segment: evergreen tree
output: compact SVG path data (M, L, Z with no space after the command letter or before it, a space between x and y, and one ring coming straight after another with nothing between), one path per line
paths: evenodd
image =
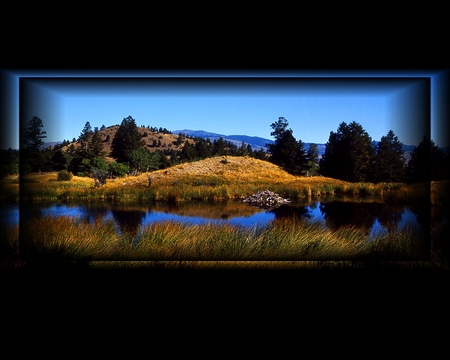
M313 143L310 143L309 146L306 156L307 159L308 171L307 175L311 176L315 176L318 174L319 166L319 155L318 148L317 144Z
M167 168L171 166L170 158L162 151L160 150L156 150L155 153L159 154L159 164L160 164L159 168L162 169Z
M330 132L329 140L326 144L325 152L319 163L320 167L320 174L346 181L355 182L367 181L370 179L371 169L375 153L371 138L361 125L354 121L349 124L342 122L339 126L337 132Z
M42 131L43 125L42 121L38 116L33 116L25 130L24 130L21 138L22 144L20 154L21 159L20 164L20 173L23 175L30 171L40 171L44 166L46 162L46 157L42 150L42 146L44 143L42 139L46 138L46 131Z
M447 170L445 166L446 155L433 141L424 136L422 141L419 144L411 153L411 157L407 165L408 179L413 182L423 182L441 180L445 178Z
M9 174L18 174L19 172L19 151L15 150L14 150L9 147L7 150L3 149L0 150L0 157L2 160L0 163L0 177L3 177Z
M298 139L297 144L296 152L294 157L293 162L289 168L288 169L289 172L296 175L306 175L306 174L309 169L307 156L306 151L304 147L304 143L300 140L299 141Z
M138 173L145 172L158 169L160 164L160 154L155 152L156 153L152 153L147 149L142 147L132 151L130 157L130 169Z
M241 145L238 149L237 154L239 156L245 156L249 155L248 149L247 146L246 147L244 140L243 142L242 140Z
M272 144L267 144L268 150L270 154L270 162L278 165L290 173L300 175L307 167L307 161L303 143L301 140L297 141L293 135L292 129L288 128L288 121L283 117L279 117L278 121L271 124L273 130L270 135L275 137L275 142Z
M115 158L119 162L126 163L131 161L131 155L132 151L140 148L145 145L145 141L141 139L141 137L134 119L130 116L123 119L112 141L111 146L111 156Z
M96 157L103 157L105 154L103 150L104 145L103 144L101 137L98 131L96 131L92 136L88 144L88 156L91 160L92 159Z
M89 122L90 121L86 122L84 127L78 138L78 142L79 140L81 150L85 152L85 156L88 150L88 145L89 141L92 136L93 133L92 128Z
M180 159L183 161L189 161L194 159L197 157L197 153L193 145L187 140L186 140L180 154Z
M69 154L67 152L63 152L62 149L57 149L59 150L54 151L52 156L51 159L53 163L53 168L55 171L66 170L67 170L69 164L73 157Z
M29 122L27 128L24 130L22 139L23 141L23 147L32 150L36 152L41 150L42 146L44 143L42 139L46 138L46 131L42 131L43 125L42 121L38 116L33 116Z
M381 137L380 141L376 147L376 153L373 164L373 172L372 177L374 182L400 182L405 180L405 165L403 145L391 129L386 136Z
M195 151L196 149L197 156L201 159L205 159L211 156L211 147L210 149L211 144L212 143L208 142L201 138L197 138L194 147Z
M254 157L254 153L252 148L250 144L248 144L247 147L246 153L247 151L248 156L253 157Z
M228 155L227 143L221 136L218 140L214 140L214 141L212 144L212 154L213 156L217 155L220 156L224 155Z
M253 152L253 157L256 159L264 160L266 161L268 160L267 155L267 154L263 149L259 149L259 150Z
M183 133L179 133L179 134L175 143L175 145L180 146L183 144L183 139L184 141L185 137Z

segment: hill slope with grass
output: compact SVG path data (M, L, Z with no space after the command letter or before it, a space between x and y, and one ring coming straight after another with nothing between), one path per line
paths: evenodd
M93 178L74 176L68 181L58 181L58 172L42 174L35 173L25 175L20 185L20 197L25 200L72 201L86 201L107 200L123 203L139 203L153 201L171 201L243 199L260 191L269 190L287 199L295 199L329 195L347 195L352 197L356 195L380 195L391 201L414 201L429 197L429 188L428 184L378 183L353 183L322 176L307 177L291 175L278 166L266 161L249 157L221 156L181 164L168 168L140 174L107 180L104 185L96 186ZM5 191L0 198L17 200L19 196L19 181L12 179L5 179ZM440 202L437 197L433 202Z
M163 151L166 150L174 150L178 151L183 149L186 140L194 145L194 140L190 139L184 139L181 145L177 145L178 134L173 134L157 131L141 126L137 128L142 140L144 140L144 145L142 146L152 152L159 150ZM106 155L105 157L107 162L111 162L115 160L111 156L111 145L114 138L119 127L119 125L114 125L98 131L99 134L102 140L103 150ZM76 149L80 147L80 141L75 141L68 145L63 147L63 151L68 151L70 145L73 144Z

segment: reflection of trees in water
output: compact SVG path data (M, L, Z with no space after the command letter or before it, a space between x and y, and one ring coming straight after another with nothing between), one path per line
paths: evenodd
M146 211L138 210L114 209L110 209L117 225L122 233L130 236L133 238L135 238L142 223L142 222L146 215Z
M307 206L285 205L280 206L270 210L268 211L275 214L275 221L276 219L287 218L311 218L310 210L309 210Z
M263 211L260 209L239 201L230 200L228 201L193 201L178 203L158 203L153 206L155 210L170 214L174 214L189 217L201 217L207 219L230 219L236 217L249 217Z
M358 203L352 202L330 201L332 202L321 203L319 206L321 212L329 228L333 230L337 230L341 227L353 225L364 230L364 231L369 232L377 217L375 208L372 203Z
M104 219L108 212L108 209L104 206L84 206L82 207L83 213L83 219L87 222L92 223L96 220L99 220Z
M397 228L399 224L402 219L402 215L404 211L404 205L398 205L394 204L390 205L382 203L373 204L376 211L376 215L381 226L388 230L389 232L393 231Z

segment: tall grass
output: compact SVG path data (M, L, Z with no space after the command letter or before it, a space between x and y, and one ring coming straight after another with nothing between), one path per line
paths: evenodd
M108 179L106 184L100 187L94 186L94 179L75 177L70 181L56 181L57 173L46 179L36 180L39 174L20 184L20 198L25 201L38 201L42 200L53 201L92 201L101 199L124 203L160 201L180 202L194 200L213 200L242 199L258 191L268 189L277 193L286 198L297 199L330 195L369 196L376 196L385 201L422 201L430 198L430 184L378 183L351 183L331 178L317 177L296 177L279 170L270 169L265 172L261 169L252 175L244 171L238 172L221 170L213 174L190 173L196 169L189 169L185 164L187 169L175 170L166 175L161 171L118 179ZM19 187L9 187L8 198L19 199ZM148 179L149 175L152 179L150 185Z
M388 235L369 235L362 230L352 227L347 227L334 231L328 229L323 221L312 221L303 219L291 220L279 220L270 225L250 228L227 224L208 223L200 225L176 221L164 221L149 224L133 235L118 232L112 220L87 222L78 218L45 216L41 218L35 218L21 224L20 239L20 252L22 257L29 260L60 261L78 260L91 261L107 260L146 261L217 261L221 260L236 261L318 261L330 261L378 259L420 260L426 250L423 244L423 237L414 228L404 228Z

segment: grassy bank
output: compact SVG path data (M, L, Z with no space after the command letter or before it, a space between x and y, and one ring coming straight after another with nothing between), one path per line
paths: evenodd
M140 175L108 180L104 186L94 187L94 179L75 176L69 181L57 181L57 173L39 174L31 174L24 176L19 185L18 176L3 179L2 199L18 201L20 188L20 199L26 201L91 201L100 199L124 203L133 203L153 201L173 201L242 199L260 190L269 189L286 198L295 199L328 195L357 195L380 196L386 201L413 201L430 198L430 186L425 184L381 183L352 183L325 177L303 177L290 175L279 167L268 162L248 157L217 157L175 166L166 170L160 170Z
M117 232L113 220L87 222L82 219L70 217L48 217L32 219L22 224L19 237L18 225L3 228L2 233L6 235L2 253L10 255L4 266L11 268L21 268L37 262L52 264L63 261L81 261L91 269L120 263L130 266L144 262L159 266L176 262L180 265L192 267L205 266L224 261L232 262L236 261L250 264L256 261L274 262L274 266L284 263L284 265L299 266L296 262L313 261L417 261L426 260L426 255L430 253L429 243L424 240L424 235L412 227L406 226L393 233L371 235L354 227L347 227L334 231L327 229L325 222L302 220L278 221L269 226L252 228L241 227L233 225L212 223L201 225L191 225L180 222L168 221L149 224L133 235Z

